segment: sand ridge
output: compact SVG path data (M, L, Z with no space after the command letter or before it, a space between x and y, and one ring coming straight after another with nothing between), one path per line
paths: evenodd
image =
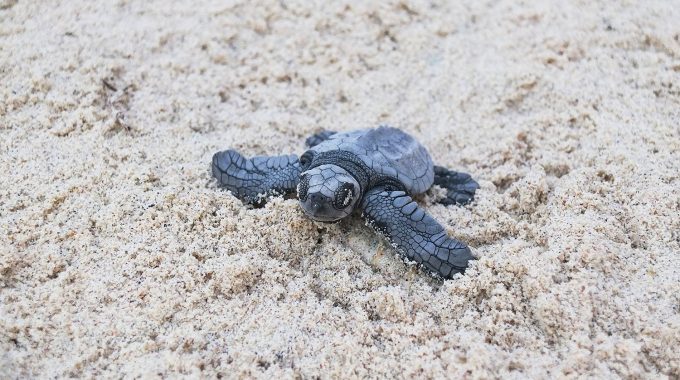
M132 376L279 377L426 377L435 378L680 377L680 180L680 50L679 7L671 1L538 3L393 1L362 5L351 2L234 2L124 1L102 3L0 1L0 210L0 375L4 378L67 376L100 377ZM402 264L388 245L355 218L330 226L306 220L295 200L274 199L261 209L251 209L215 186L207 167L213 152L231 147L246 155L302 153L304 138L323 129L348 130L388 123L412 133L429 149L437 164L471 173L482 186L473 205L447 208L434 202L436 189L421 199L427 210L480 256L464 276L442 283Z

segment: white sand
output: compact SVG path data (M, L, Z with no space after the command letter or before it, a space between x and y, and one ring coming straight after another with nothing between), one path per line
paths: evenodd
M66 2L0 0L0 377L181 375L343 377L621 377L680 378L680 3L676 1L533 2L529 5L507 0L454 5L410 1L379 6L280 1L254 6L228 2L118 1L105 6ZM322 129L341 130L375 126L382 122L400 127L422 140L439 164L471 173L482 185L474 205L445 208L426 196L423 204L455 236L469 243L481 257L463 277L441 283L407 266L357 218L334 225L317 225L304 217L295 200L274 200L263 209L248 209L212 182L207 166L214 151L234 147L246 155L304 152L303 138Z

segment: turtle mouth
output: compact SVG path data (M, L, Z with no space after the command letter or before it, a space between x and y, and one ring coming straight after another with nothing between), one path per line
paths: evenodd
M300 206L302 206L302 210L308 218L314 220L318 222L331 223L336 222L344 217L344 215L335 215L336 209L331 214L325 205L315 202L310 199L300 202Z
M335 222L347 216L343 210L338 210L332 206L333 203L331 199L319 193L308 194L305 200L300 200L301 207L306 216L313 220L321 222Z
M336 224L340 222L342 220L340 219L326 220L322 220L317 218L311 217L308 218L314 222L326 224Z
M342 220L342 216L334 216L336 217L331 216L316 214L313 213L309 211L304 207L302 207L302 209L305 215L309 218L313 220L318 222L329 223L333 223L338 222L341 218Z

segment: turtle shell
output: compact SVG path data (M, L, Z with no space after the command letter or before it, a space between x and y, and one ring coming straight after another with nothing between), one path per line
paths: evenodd
M432 186L434 179L434 172L432 159L426 149L411 136L397 128L383 126L373 129L365 129L348 132L341 132L334 134L328 139L310 149L318 153L338 150L347 151L355 154L368 166L378 173L394 178L404 185L406 191L412 194L423 193Z

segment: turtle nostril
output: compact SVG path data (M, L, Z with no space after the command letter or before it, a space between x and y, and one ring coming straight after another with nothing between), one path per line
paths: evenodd
M323 194L317 193L315 192L308 195L308 199L307 201L309 205L311 211L315 213L320 211L321 210L325 209L327 201L327 199Z
M310 195L311 201L318 207L319 207L324 203L328 200L327 199L324 195L317 193L315 193Z

